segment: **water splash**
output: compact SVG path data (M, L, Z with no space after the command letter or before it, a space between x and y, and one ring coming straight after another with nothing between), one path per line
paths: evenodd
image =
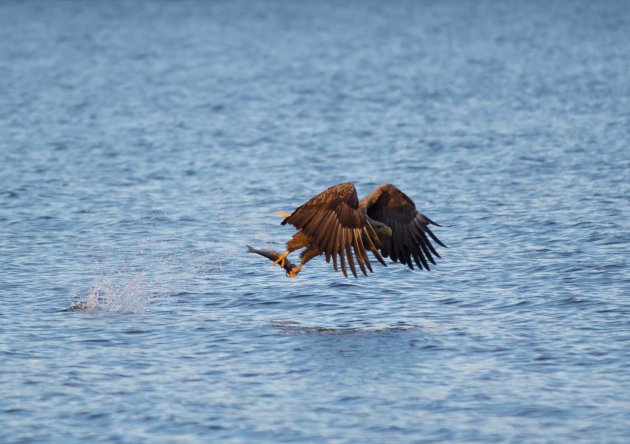
M104 312L116 312L143 313L150 301L151 297L150 289L144 273L138 273L125 282L121 284L112 278L103 278L95 280L88 290L86 299L74 303L65 311Z

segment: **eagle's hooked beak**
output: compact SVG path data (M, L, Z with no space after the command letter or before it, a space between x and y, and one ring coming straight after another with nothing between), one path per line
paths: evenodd
M379 221L372 219L366 214L366 216L368 220L372 225L375 231L379 234L384 234L389 237L391 237L393 233L391 228L385 224Z
M379 222L375 227L375 231L377 231L377 233L387 235L385 236L391 237L393 233L392 229L388 226L384 224Z

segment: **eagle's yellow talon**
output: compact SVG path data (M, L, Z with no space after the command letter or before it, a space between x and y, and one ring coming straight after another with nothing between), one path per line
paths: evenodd
M274 261L272 265L280 264L280 266L284 268L285 262L286 257L288 256L289 252L286 252L281 255Z
M291 270L287 275L288 278L292 278L296 276L298 274L302 267L302 263Z

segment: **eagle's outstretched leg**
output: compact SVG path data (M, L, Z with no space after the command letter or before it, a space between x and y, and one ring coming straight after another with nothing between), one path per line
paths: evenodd
M302 232L303 231L299 231L293 235L292 239L287 242L287 248L286 252L279 256L277 260L273 262L273 265L278 264L282 267L284 267L284 262L287 257L291 252L304 247L311 243L311 238L307 235Z
M301 255L301 263L291 270L287 275L288 278L293 278L299 273L301 269L309 260L318 255L321 254L321 250L320 250L311 244Z

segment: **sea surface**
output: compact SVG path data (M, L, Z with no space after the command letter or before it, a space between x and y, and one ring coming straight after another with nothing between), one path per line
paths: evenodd
M294 443L557 442L628 443L630 434L630 3L626 1L176 1L4 1L0 5L0 443ZM247 253L246 245L280 251L294 232L273 213L291 210L328 186L353 181L361 197L381 183L393 183L414 199L419 209L442 226L434 231L448 246L431 272L377 265L370 277L345 278L321 258L313 259L294 280L265 258Z

